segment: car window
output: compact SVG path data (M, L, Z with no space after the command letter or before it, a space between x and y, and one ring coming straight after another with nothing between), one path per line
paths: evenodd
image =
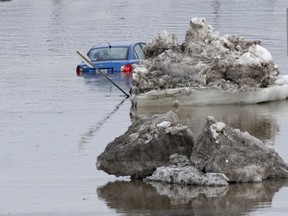
M134 46L134 52L135 56L137 59L141 59L145 58L145 54L141 45L139 44L138 44Z
M99 48L91 49L88 54L89 58L92 60L100 61L111 60L127 60L128 58L128 47L112 47L110 48Z

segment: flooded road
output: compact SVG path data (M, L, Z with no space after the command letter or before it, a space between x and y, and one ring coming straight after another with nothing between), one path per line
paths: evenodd
M286 38L286 9L288 5L287 0L229 0L179 1L165 0L157 2L150 0L145 1L89 0L84 1L68 0L14 0L0 2L0 154L0 215L170 215L287 215L288 181L269 181L258 184L239 184L223 188L206 188L171 186L138 182L132 182L127 178L116 178L97 170L95 166L96 158L111 140L124 133L133 120L130 116L130 101L125 99L119 90L109 84L105 78L91 79L76 76L75 66L81 61L75 52L78 48L86 52L94 43L117 40L139 40L149 42L156 33L163 29L176 34L179 42L183 40L191 17L205 17L208 23L224 34L237 34L248 39L260 39L264 47L270 51L282 74L288 74ZM274 147L283 159L288 162L288 145L287 141L288 117L288 100L264 104L243 106L184 107L174 110L184 122L192 128L195 135L199 134L207 114L232 126L248 132L260 139L266 144ZM132 112L149 115L167 111L167 108L136 109ZM130 90L127 83L115 77L116 82L126 91Z

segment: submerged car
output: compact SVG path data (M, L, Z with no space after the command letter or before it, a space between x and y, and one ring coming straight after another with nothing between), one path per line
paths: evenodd
M140 60L144 58L145 56L144 46L147 45L143 42L139 42L123 41L121 42L113 42L109 43L109 42L98 44L94 46L88 51L87 55L95 66L99 71L94 68L89 68L86 64L82 63L76 66L76 73L78 76L85 75L91 75L96 74L100 71L102 73L107 74L111 74L119 72L126 72L128 73L132 71L132 64L139 64Z

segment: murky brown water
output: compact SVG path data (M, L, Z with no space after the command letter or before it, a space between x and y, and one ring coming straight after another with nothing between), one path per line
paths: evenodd
M134 119L130 119L130 100L123 101L121 93L104 79L84 79L75 76L75 66L80 60L74 51L79 48L85 51L92 45L99 42L125 39L148 41L160 30L165 29L177 35L179 42L183 40L191 18L196 16L203 17L223 35L227 33L238 34L249 39L261 39L264 47L271 52L282 74L288 74L286 39L286 9L288 5L287 0L210 0L198 1L180 0L147 1L89 0L83 1L69 0L14 0L0 2L0 148L0 215L283 215L287 214L288 181L269 181L258 184L236 184L228 187L212 188L186 187L170 185L144 183L123 178L117 179L95 169L96 158L110 141L124 132ZM206 116L210 115L232 126L248 132L274 147L287 163L288 162L287 143L288 113L288 101L277 102L248 106L220 106L184 107L174 110L185 124L190 125L196 137L205 123ZM167 111L167 109L155 107L135 110L132 112L149 115ZM115 79L128 92L128 87L125 82Z

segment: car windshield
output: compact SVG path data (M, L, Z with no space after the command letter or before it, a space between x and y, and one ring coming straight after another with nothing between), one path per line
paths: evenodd
M99 48L91 49L88 54L89 58L92 60L100 61L115 60L126 60L128 57L128 47L112 47L110 48Z

